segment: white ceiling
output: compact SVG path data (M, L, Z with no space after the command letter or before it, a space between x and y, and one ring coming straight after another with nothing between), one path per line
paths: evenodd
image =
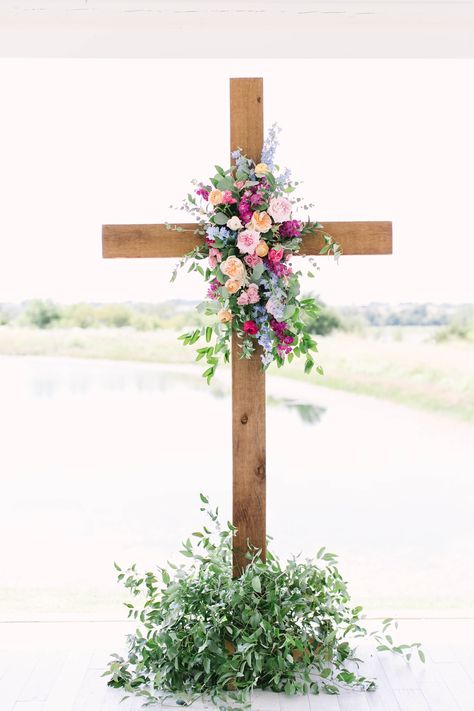
M0 0L0 56L77 57L385 57L474 57L474 0L316 0L312 2L260 0L193 0Z

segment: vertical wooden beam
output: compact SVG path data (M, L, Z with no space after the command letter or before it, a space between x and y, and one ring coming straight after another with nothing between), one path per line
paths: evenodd
M241 359L237 336L232 333L232 423L233 445L233 524L239 529L234 541L233 566L234 577L238 577L248 562L245 556L248 544L261 549L264 561L266 552L266 463L265 440L265 376L261 369L260 348L250 360ZM263 79L259 78L230 79L230 135L231 151L239 148L256 163L260 162L263 143Z

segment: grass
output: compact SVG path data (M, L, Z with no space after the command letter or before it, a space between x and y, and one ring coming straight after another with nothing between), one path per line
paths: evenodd
M326 376L310 375L310 381L322 386L376 397L470 422L474 421L474 343L464 340L449 340L438 343L423 330L397 328L396 331L378 329L364 336L339 332L320 339L320 360ZM194 348L184 348L177 340L177 331L163 330L143 332L125 328L81 329L41 329L5 326L0 328L0 355L38 355L168 363L191 363L194 359ZM301 372L301 365L297 362L275 373L302 380L307 377Z

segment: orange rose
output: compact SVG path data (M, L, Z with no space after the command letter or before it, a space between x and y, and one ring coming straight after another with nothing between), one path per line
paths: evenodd
M223 274L229 277L234 280L239 281L243 281L245 274L245 266L241 260L234 256L229 256L225 261L221 263L221 270Z
M218 313L217 314L217 318L220 323L227 323L231 321L232 319L232 314L229 310L225 309L220 309Z
M252 217L251 224L254 230L264 233L270 230L272 223L271 218L266 211L259 212L255 211Z
M220 204L222 201L223 195L222 191L217 189L213 189L209 194L208 200L213 206Z
M266 242L262 240L258 243L258 244L256 248L256 254L260 257L264 257L268 254L269 248Z
M225 283L225 287L230 294L235 294L242 286L242 281L234 279L228 279Z

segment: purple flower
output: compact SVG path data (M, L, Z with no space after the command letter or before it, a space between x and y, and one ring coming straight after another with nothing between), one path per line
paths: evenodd
M214 279L210 284L207 293L207 297L213 300L217 300L217 293L218 289L223 285L216 279Z
M299 237L301 234L301 223L296 220L290 220L282 223L279 228L279 233L280 237L285 238L290 238Z

